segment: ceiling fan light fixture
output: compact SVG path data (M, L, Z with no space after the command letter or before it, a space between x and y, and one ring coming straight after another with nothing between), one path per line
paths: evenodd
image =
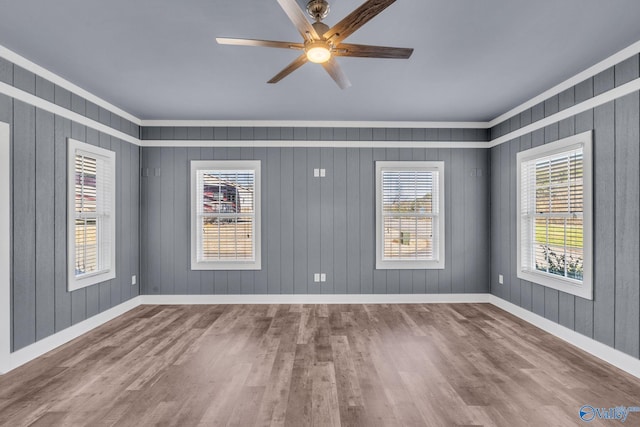
M309 43L305 46L305 50L307 58L310 62L317 63L323 63L328 61L331 57L331 52L329 47L327 43L319 41Z

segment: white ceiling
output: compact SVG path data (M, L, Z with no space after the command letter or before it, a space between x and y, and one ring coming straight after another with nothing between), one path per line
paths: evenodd
M265 83L299 54L293 50L216 45L215 36L299 41L299 34L275 0L0 0L0 44L113 104L142 119L418 121L488 121L583 70L640 39L640 0L399 0L347 39L345 42L415 48L410 60L338 58L353 86L341 91L320 66L308 63L276 85ZM333 0L326 23L331 27L365 0Z

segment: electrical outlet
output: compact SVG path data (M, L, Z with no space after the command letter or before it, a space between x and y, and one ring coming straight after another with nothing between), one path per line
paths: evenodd
M314 177L320 177L320 169L318 168L314 168Z
M131 278L131 286L136 285L137 281L137 279L136 275L132 275Z
M323 168L321 168L320 171L320 177L325 177L326 175L326 170Z
M320 276L320 281L322 282L326 282L326 275L325 273L321 273Z
M499 274L498 280L499 284L504 284L504 279L502 274Z
M320 275L321 277L320 273L315 273L314 276L314 282L320 282Z

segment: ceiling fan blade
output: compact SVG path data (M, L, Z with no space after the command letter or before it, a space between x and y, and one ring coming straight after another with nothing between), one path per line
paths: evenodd
M295 0L277 0L280 5L298 30L304 39L308 40L310 36L313 40L317 40L320 38L315 29L307 19L304 13Z
M332 54L336 56L355 57L381 58L396 59L407 59L413 54L413 48L404 48L380 46L341 43L334 50Z
M264 40L250 39L228 38L224 38L218 37L216 40L218 44L229 45L255 46L264 47L278 48L291 49L303 49L304 45L300 43L277 41Z
M332 37L331 41L335 44L339 43L357 30L397 0L368 0L335 25L330 29L324 33L323 37L328 39Z
M304 53L298 57L291 63L281 71L272 78L268 83L276 83L278 82L291 73L303 65L308 61L307 57L305 53Z
M351 84L348 78L342 69L337 61L332 57L326 62L321 64L323 67L338 85L341 89L345 89L351 86Z

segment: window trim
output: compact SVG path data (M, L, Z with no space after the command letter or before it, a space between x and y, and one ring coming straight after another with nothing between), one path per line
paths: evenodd
M592 130L562 139L526 150L517 153L517 184L516 188L517 212L517 277L538 284L590 300L593 300L593 181ZM522 259L522 202L521 198L522 174L521 167L523 163L533 160L550 156L573 149L582 145L583 153L583 276L582 283L576 280L553 275L548 273L523 270Z
M80 289L115 278L116 274L116 158L115 152L70 138L68 138L67 189L67 260L68 276L67 280L69 292ZM110 208L109 222L110 228L110 245L109 249L110 265L108 269L84 275L80 277L76 276L75 269L75 156L79 152L108 161L107 166L110 170L112 181L109 204Z
M261 161L257 160L192 160L190 167L190 240L190 252L191 270L261 270ZM196 204L198 199L197 190L197 170L236 170L238 169L253 170L255 174L254 195L254 260L249 261L243 260L234 261L230 260L218 261L198 261L197 256L198 233L197 226L197 208Z
M375 164L375 230L376 252L376 269L445 269L445 243L446 239L445 230L445 161L376 161ZM393 170L406 171L425 170L438 172L438 197L439 201L438 208L438 224L437 229L438 237L438 259L426 261L424 260L385 260L383 257L383 243L384 230L383 217L382 174L383 170Z

